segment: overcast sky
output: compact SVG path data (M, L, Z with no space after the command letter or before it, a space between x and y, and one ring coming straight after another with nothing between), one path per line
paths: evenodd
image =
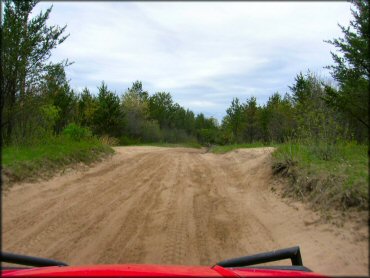
M158 2L40 2L33 11L37 13L53 4L53 9L48 24L68 25L67 32L71 36L53 52L53 60L58 61L67 58L75 63L67 69L67 74L71 81L72 88L79 90L86 86L96 93L98 85L104 80L110 89L121 95L136 79L142 81L144 89L151 94L160 91L170 92L177 103L197 113L201 112L221 120L233 97L237 97L244 102L249 96L256 96L258 104L264 104L272 93L278 91L283 94L287 91L297 73L301 71L305 72L309 69L325 77L329 77L328 71L322 68L332 63L330 52L334 47L322 41L342 36L337 23L347 26L351 18L350 4L345 2Z

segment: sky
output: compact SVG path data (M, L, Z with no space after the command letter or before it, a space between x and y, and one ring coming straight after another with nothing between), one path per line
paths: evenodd
M207 116L221 120L234 97L238 97L244 103L250 96L256 96L258 104L263 105L274 92L287 93L297 73L309 70L325 78L330 78L329 70L323 68L333 62L329 51L335 51L335 47L323 41L343 36L337 24L348 26L351 19L350 3L345 2L198 2L99 2L50 1L38 3L33 12L33 16L53 4L53 8L48 21L49 25L67 26L66 33L70 34L67 40L53 51L52 60L56 62L67 58L75 63L66 69L72 88L80 92L85 87L97 94L97 88L103 80L110 89L121 95L137 80L142 81L144 90L152 94L156 92L170 92L174 101L196 113L202 112Z

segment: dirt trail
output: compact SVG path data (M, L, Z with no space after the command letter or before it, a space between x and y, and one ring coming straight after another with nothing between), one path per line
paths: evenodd
M3 194L3 250L12 252L52 258L74 264L138 263L200 265L210 265L223 259L299 245L301 249L304 264L316 272L338 275L368 275L368 231L366 226L349 224L341 228L317 222L318 216L300 204L289 204L271 191L271 186L278 187L271 174L271 148L246 149L218 155L195 149L147 147L118 147L113 157L86 170L76 170L50 180L34 184L22 184L14 186Z

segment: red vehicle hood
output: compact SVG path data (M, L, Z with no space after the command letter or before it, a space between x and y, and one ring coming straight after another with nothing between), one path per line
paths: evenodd
M220 266L207 267L197 266L184 266L162 265L150 265L128 264L122 265L106 265L84 266L58 266L22 269L2 270L2 277L61 277L120 277L124 276L133 277L137 276L144 277L218 277L261 277L265 276L286 277L324 277L324 276L310 272L290 270L261 269L253 268L224 268Z

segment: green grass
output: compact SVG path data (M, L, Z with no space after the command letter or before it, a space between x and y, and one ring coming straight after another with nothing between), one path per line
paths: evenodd
M211 150L213 153L220 154L232 151L236 149L247 148L254 148L272 146L277 146L273 144L268 145L264 144L261 142L256 142L254 143L235 144L227 145L218 145L211 148Z
M193 142L185 143L161 143L157 142L159 143L138 143L126 144L123 146L147 146L166 147L177 147L194 148L201 148L202 146L201 144Z
M316 206L326 208L330 206L345 209L350 207L367 208L368 204L368 184L369 180L368 169L368 158L367 154L368 148L366 145L362 145L351 142L343 142L333 145L329 145L322 143L302 144L294 143L284 144L280 145L274 153L274 168L276 173L280 173L291 178L291 186L287 189L287 193L292 193L303 198L311 201Z
M2 148L2 159L3 171L10 183L34 178L38 176L49 175L61 168L72 163L81 162L90 163L101 158L102 156L113 153L113 150L109 147L100 143L97 139L93 138L76 141L64 136L60 136L47 140L41 144L30 146L10 146Z

